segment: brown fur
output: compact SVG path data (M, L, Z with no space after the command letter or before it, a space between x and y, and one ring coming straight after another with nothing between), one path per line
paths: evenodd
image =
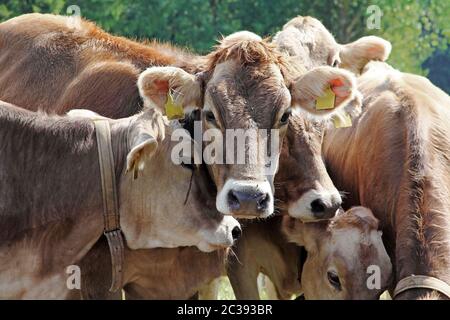
M61 113L78 108L88 108L100 114L113 118L121 118L133 115L142 109L142 103L136 84L139 73L151 65L176 65L193 72L201 65L200 58L180 49L164 44L152 42L151 46L108 34L89 21L81 20L79 29L72 29L67 25L68 21L66 17L37 14L28 14L7 21L0 24L0 83L1 99L31 108ZM18 90L11 83L22 83L28 90Z
M93 124L86 121L71 121L67 119L56 117L50 117L25 111L2 103L0 111L0 127L2 131L0 138L2 160L1 164L2 180L3 184L1 210L1 227L3 231L0 236L1 242L14 240L27 230L41 227L60 220L76 220L81 213L87 211L91 205L92 209L101 207L97 196L100 192L98 180L94 178L99 175L98 165L95 160L97 156L96 145ZM79 192L68 192L66 185L70 185ZM121 157L117 162L118 166L123 166L125 158ZM28 183L21 183L19 176L24 177ZM85 204L86 208L80 211L80 204ZM14 208L15 215L10 213L10 208ZM91 172L84 178L86 172Z
M450 266L450 244L448 219L450 186L450 130L448 126L450 115L447 107L450 102L450 98L424 78L399 72L382 63L372 63L359 80L361 89L365 96L363 116L350 129L327 131L324 148L326 159L335 182L341 188L350 191L352 200L349 205L357 203L370 207L381 222L385 235L385 240L396 270L395 275L395 283L401 279L412 274L434 276L450 284L448 273ZM426 290L408 290L398 298L420 298Z
M269 277L274 285L277 299L290 299L294 295L298 295L302 292L300 284L299 255L299 248L294 244L288 242L281 229L281 216L277 216L264 221L249 222L243 225L243 236L237 243L233 250L234 254L230 256L230 261L227 267L227 273L235 295L238 300L260 299L257 284L257 278L260 272Z
M91 119L53 116L26 111L2 102L0 106L0 139L1 143L0 188L2 199L0 206L0 226L5 231L1 233L0 296L6 298L64 298L67 294L65 267L78 263L101 236L103 228L103 203L97 146L94 128ZM226 219L215 210L214 195L208 182L207 171L198 169L194 172L172 163L169 159L174 142L162 138L161 128L170 134L170 129L157 111L150 110L130 118L110 121L112 150L115 162L122 231L127 245L135 249L154 247L149 241L157 241L158 246L194 245L211 250L231 246L231 226L222 226L230 236L218 235L218 226ZM150 137L158 140L158 146L140 169L137 181L126 172L129 150ZM147 150L140 150L144 155Z
M282 225L283 232L290 241L304 247L308 253L307 258L303 266L301 277L301 282L304 293L306 299L378 299L380 294L386 290L391 281L392 265L381 238L381 234L378 230L378 222L369 209L362 207L354 207L349 210L341 213L331 220L313 223L303 223L299 220L285 216ZM380 288L367 288L368 272L368 267L374 265L379 266ZM340 285L339 289L331 285L327 278L330 271L339 279Z
M321 157L321 145L325 128L325 124L318 120L306 120L303 115L293 114L290 119L288 128L286 138L283 142L280 158L280 169L275 178L276 195L279 209L287 210L290 205L301 197L307 191L321 186L326 189L333 188L334 186L326 170L325 165Z

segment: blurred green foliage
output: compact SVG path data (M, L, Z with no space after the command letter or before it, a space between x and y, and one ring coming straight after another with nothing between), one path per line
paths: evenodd
M373 34L384 37L393 44L393 50L389 62L400 70L425 75L437 80L436 84L450 92L450 65L440 63L444 58L448 61L450 30L450 1L430 0L325 0L321 1L299 0L152 0L75 0L71 1L59 0L0 0L0 22L26 12L42 12L66 14L67 7L71 5L79 5L82 16L96 22L109 32L133 38L155 38L188 47L200 53L208 52L219 36L245 29L255 32L263 36L272 35L281 28L284 23L298 15L310 15L320 19L340 43L347 43L364 35ZM372 5L377 5L382 12L380 28L371 30L366 25L372 14L367 9ZM434 73L428 75L429 70Z

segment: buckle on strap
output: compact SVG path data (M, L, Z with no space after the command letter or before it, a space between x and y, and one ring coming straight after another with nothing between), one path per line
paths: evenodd
M404 278L399 281L396 286L394 291L393 298L394 298L399 294L412 289L429 289L434 290L446 296L450 299L450 285L443 281L434 277L421 275L411 275Z
M122 288L123 273L124 249L123 238L120 226L120 221L116 182L114 161L111 142L111 133L109 123L105 118L100 120L93 120L95 125L100 168L103 203L104 233L108 241L110 251L112 268L112 282L109 291L114 292Z

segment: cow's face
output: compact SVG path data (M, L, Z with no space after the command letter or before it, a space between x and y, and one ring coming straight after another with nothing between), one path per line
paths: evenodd
M209 184L209 178L206 168L191 165L177 164L171 159L172 151L175 146L180 147L180 143L189 144L189 148L193 148L190 134L177 127L178 133L184 135L182 142L170 141L170 134L175 128L171 127L164 121L159 111L150 110L132 120L128 130L128 138L129 152L127 158L127 173L122 177L120 194L121 214L121 223L128 246L133 249L163 247L196 246L203 251L208 251L231 246L241 233L240 225L232 216L225 216L217 211L215 207L215 191ZM192 159L180 159L187 163Z
M283 143L280 159L280 168L275 179L276 195L280 202L279 206L288 212L290 216L305 221L312 221L324 219L329 219L335 216L342 202L341 196L331 180L326 169L322 156L322 140L325 128L325 124L322 120L306 119L303 115L295 113L290 118L286 137Z
M363 37L349 44L338 44L330 33L320 21L314 18L298 16L284 25L283 30L278 33L274 38L274 42L278 48L309 70L315 67L327 65L346 69L358 75L366 64L372 60L378 60L385 61L389 56L391 49L391 44L387 41L379 37L373 36L369 36Z
M299 106L318 118L327 117L344 106L355 97L355 85L353 76L348 72L328 67L321 67L305 73L299 77L285 76L288 71L280 54L269 44L258 36L248 32L239 32L224 39L214 52L207 56L208 65L201 75L191 75L178 68L170 67L151 67L141 74L138 85L146 106L164 110L168 92L172 91L176 102L185 107L193 106L203 109L202 116L203 130L211 129L222 134L222 161L208 163L209 170L217 188L216 206L221 213L245 217L267 217L274 212L273 178L278 166L278 160L282 141L286 131L290 110ZM330 85L336 94L336 108L329 110L316 110L315 101ZM239 161L238 154L241 149L245 150L244 162ZM276 137L279 141L278 147L271 143ZM237 135L236 141L230 134Z
M225 139L223 151L225 155L231 155L233 159L238 159L239 148L243 146L248 153L248 157L244 163L232 163L224 165L217 163L210 164L210 170L219 191L217 199L217 207L221 212L237 214L243 217L247 215L256 215L262 217L266 217L274 212L273 177L278 166L278 155L280 151L280 144L276 145L272 151L271 139L283 140L291 110L291 96L279 67L273 60L261 63L248 63L244 64L236 57L228 59L215 56L216 60L211 70L205 84L203 112L203 125L206 130L211 129L220 131ZM257 135L266 129L267 144L270 153L274 155L270 164L270 160L264 161L262 152L263 140ZM249 46L255 45L254 50L264 50L263 41L248 41ZM231 150L229 142L233 142L232 133L236 134L236 146ZM268 169L272 165L272 172Z
M307 258L302 270L301 283L306 299L378 299L380 295L387 288L390 283L392 272L391 262L383 244L380 231L378 231L378 221L369 209L361 207L355 207L346 212L339 215L329 222L303 223L298 220L286 217L283 222L283 230L291 241L303 245L307 252Z

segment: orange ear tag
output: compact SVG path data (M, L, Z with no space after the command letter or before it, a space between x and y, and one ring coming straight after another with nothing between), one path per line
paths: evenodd
M332 90L330 86L327 87L329 88L327 88L322 96L316 99L316 110L324 110L333 109L335 106L335 94Z
M351 127L352 125L352 120L349 114L348 113L344 113L343 115L338 116L334 116L332 120L335 128L342 128Z
M168 118L170 120L183 118L184 117L184 113L182 105L175 103L171 92L170 89L167 95L167 100L165 106L166 115Z

